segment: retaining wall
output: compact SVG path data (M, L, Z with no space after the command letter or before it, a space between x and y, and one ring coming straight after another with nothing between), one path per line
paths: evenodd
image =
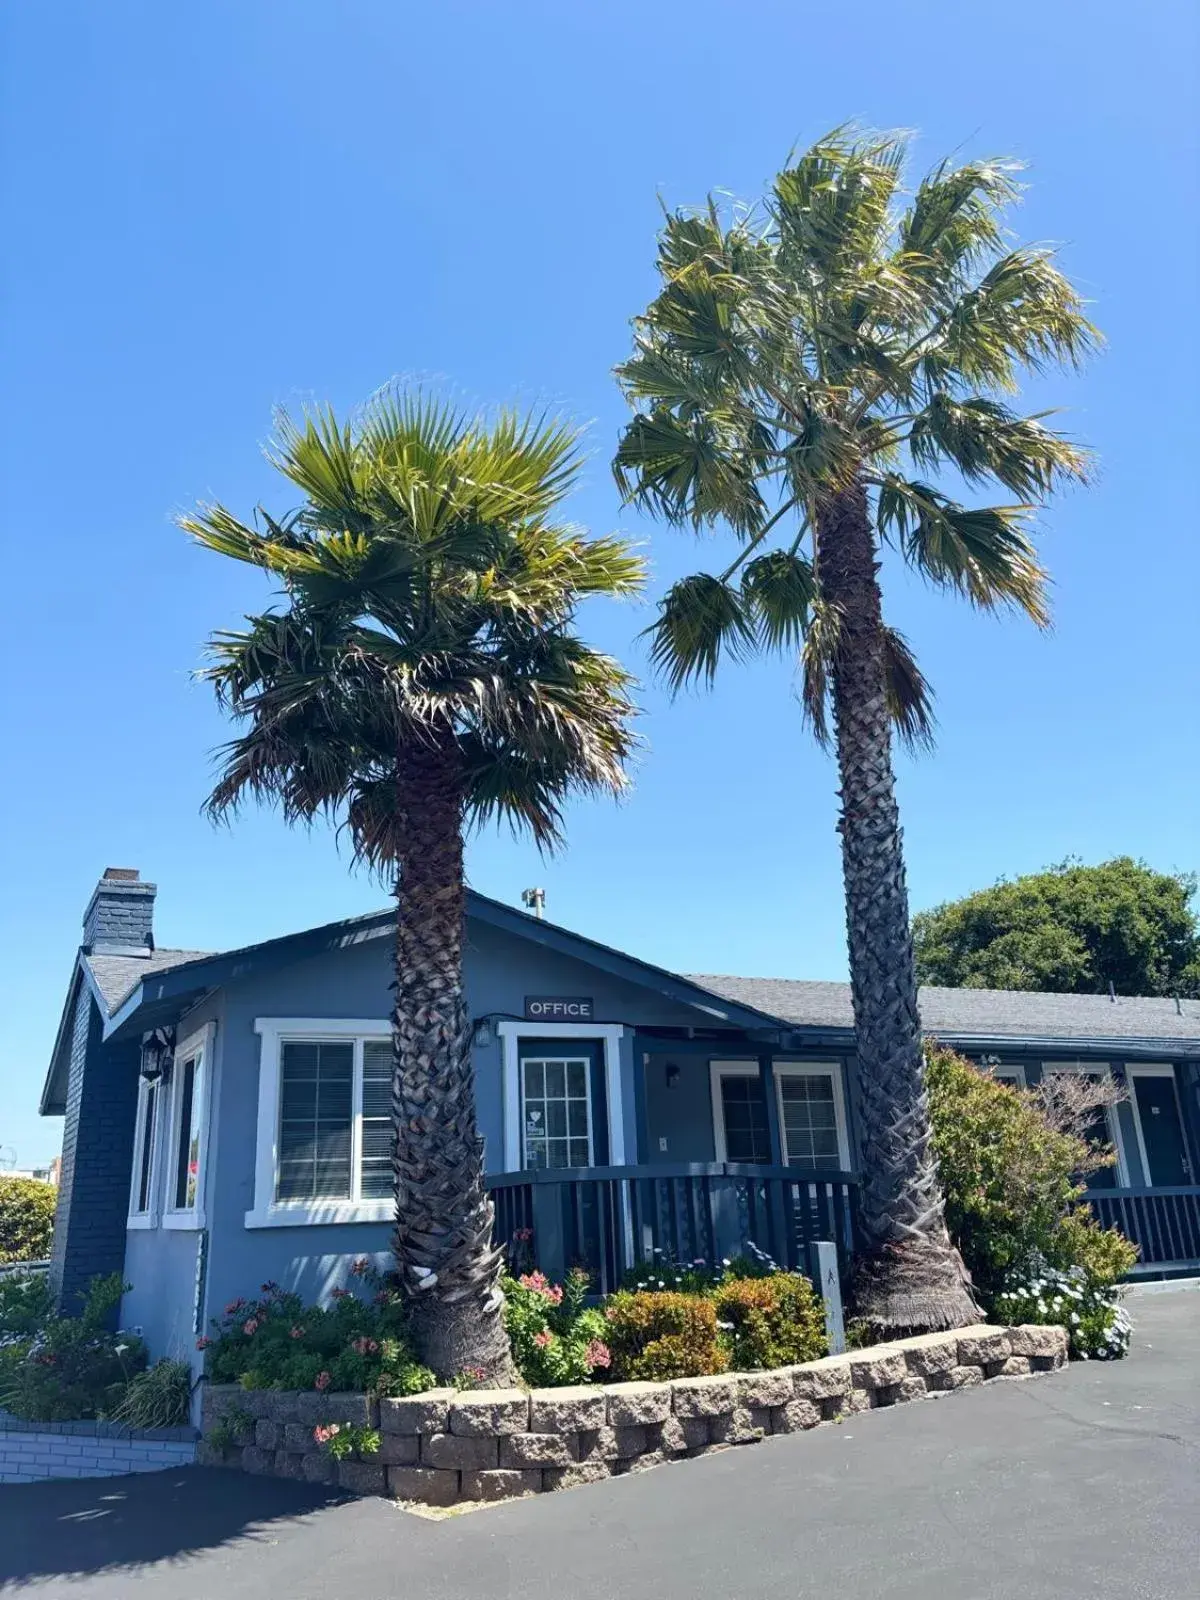
M819 1425L848 1415L1057 1368L1066 1363L1067 1335L1061 1327L976 1327L904 1340L784 1369L678 1380L535 1390L434 1390L410 1398L376 1401L364 1395L242 1390L238 1385L206 1388L199 1460L257 1473L335 1484L342 1489L441 1506L550 1491ZM378 1427L382 1444L376 1456L336 1462L314 1442L314 1427L332 1422Z
M25 1420L0 1412L0 1484L24 1483L56 1478L94 1478L173 1468L194 1464L196 1455L196 1433L192 1427L141 1430L106 1422L70 1422L50 1423Z

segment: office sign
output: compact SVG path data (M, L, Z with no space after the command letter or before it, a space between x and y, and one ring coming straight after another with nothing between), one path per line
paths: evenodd
M524 1015L527 1020L572 1022L593 1021L593 1000L589 997L537 996L525 996Z

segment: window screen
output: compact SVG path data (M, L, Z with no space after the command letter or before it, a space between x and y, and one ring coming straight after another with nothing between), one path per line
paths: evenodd
M387 1199L393 1192L391 1094L393 1049L391 1040L365 1040L363 1046L361 1191L363 1199Z
M276 1199L350 1198L354 1056L353 1042L285 1041L282 1047L279 1158Z
M833 1078L825 1074L784 1074L779 1075L784 1144L789 1164L837 1170L841 1166Z

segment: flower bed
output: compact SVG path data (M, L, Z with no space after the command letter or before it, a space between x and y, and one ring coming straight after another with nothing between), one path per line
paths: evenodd
M332 1484L355 1493L384 1495L434 1506L501 1499L554 1490L819 1425L848 1415L1061 1367L1067 1360L1067 1334L1060 1326L979 1327L930 1335L771 1370L689 1378L526 1390L432 1390L407 1397L375 1399L366 1395L245 1389L239 1385L209 1385L204 1396L201 1460L257 1473Z

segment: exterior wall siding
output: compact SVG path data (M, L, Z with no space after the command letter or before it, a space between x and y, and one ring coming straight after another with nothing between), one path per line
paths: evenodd
M223 1021L218 1031L216 1100L209 1138L208 1219L210 1239L206 1316L210 1317L239 1295L253 1294L263 1280L273 1279L311 1299L321 1298L343 1280L348 1260L363 1254L386 1262L390 1227L385 1222L246 1229L245 1216L253 1207L260 1040L253 1023L258 1016L389 1019L391 1007L392 939L384 937L230 985L224 993ZM620 1064L627 1159L634 1162L639 1148L633 1029L646 1024L684 1026L695 1023L696 1013L577 961L473 921L469 924L466 966L468 1000L473 1017L521 1017L526 994L586 994L593 998L596 1024L623 1022L630 1030L622 1040ZM477 1114L489 1171L503 1167L503 1113L500 1042L494 1027L492 1043L475 1051Z
M63 1163L50 1277L60 1306L67 1311L78 1310L78 1296L93 1276L123 1271L140 1046L138 1042L104 1045L99 1015L86 984L80 983L73 1028L64 1133Z

